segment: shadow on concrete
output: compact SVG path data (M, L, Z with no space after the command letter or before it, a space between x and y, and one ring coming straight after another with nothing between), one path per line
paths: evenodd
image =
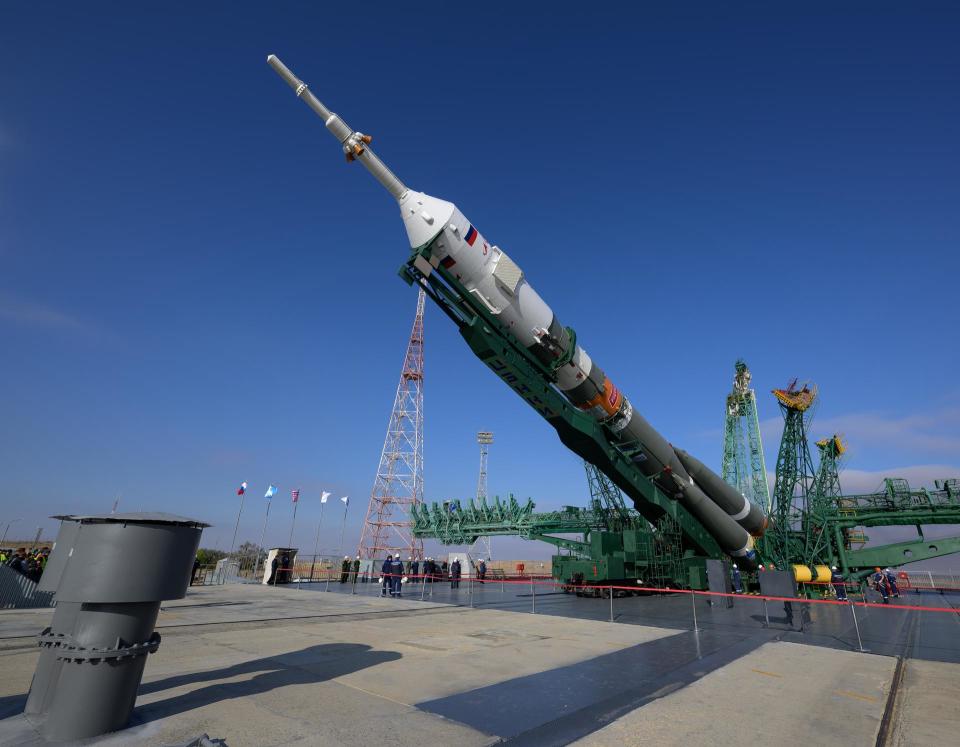
M136 707L130 726L151 722L225 700L253 696L290 685L324 682L362 669L402 658L401 653L390 651L373 651L370 646L362 644L322 644L285 654L245 662L218 669L173 676L164 679L142 684L138 692L140 696L200 683L211 682L208 686ZM243 676L247 678L237 682L220 682Z
M686 631L571 664L417 704L417 708L459 722L490 735L496 735L505 743L536 746L569 744L595 731L620 716L679 689L726 665L775 638L775 632L765 631L744 636L726 632Z
M27 698L27 693L22 694L0 697L0 719L2 719L21 713L25 706Z

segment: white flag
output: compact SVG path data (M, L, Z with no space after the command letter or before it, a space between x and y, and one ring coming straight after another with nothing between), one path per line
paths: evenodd
M339 499L345 504L346 507L349 503L349 498L348 496L344 496Z
M327 500L331 494L331 493L324 491L323 491L321 496L320 501L322 504L327 502Z

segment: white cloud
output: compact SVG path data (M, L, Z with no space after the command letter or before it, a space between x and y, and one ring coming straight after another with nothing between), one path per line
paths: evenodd
M894 477L906 479L914 489L922 487L932 488L935 480L940 480L948 478L960 478L960 467L946 464L927 464L886 468L881 471L870 471L851 469L843 469L840 474L841 490L846 494L859 494L875 492L881 489L883 478L888 477Z
M877 413L853 414L815 420L814 425L817 432L825 434L842 433L853 444L867 446L906 446L912 450L960 455L960 407L948 407L933 413L917 413L902 417L892 417Z
M935 481L951 478L960 478L960 467L946 464L928 464L886 468L878 471L873 471L841 468L840 477L841 491L846 495L868 494L882 491L884 478L901 478L907 480L912 489L927 488L932 490ZM769 487L772 495L775 477L772 467L767 476Z
M98 327L76 317L51 307L25 300L4 292L0 292L0 320L19 326L38 327L53 329L93 336L98 336L103 333Z
M933 412L922 412L900 417L876 412L854 413L827 418L817 418L813 422L808 435L812 439L839 433L848 444L851 456L873 450L890 453L905 451L952 455L960 455L960 407L952 405ZM763 420L760 425L764 442L775 450L782 434L783 420L778 417Z

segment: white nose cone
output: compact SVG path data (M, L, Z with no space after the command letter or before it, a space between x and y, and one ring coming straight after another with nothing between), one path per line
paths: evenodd
M455 204L412 190L408 190L399 201L400 210L411 248L418 249L426 245L441 232L453 215L455 208Z

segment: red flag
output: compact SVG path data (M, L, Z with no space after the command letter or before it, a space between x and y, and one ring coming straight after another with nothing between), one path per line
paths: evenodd
M295 489L291 491L292 499L292 503L297 503L299 498L299 493L300 493L299 489Z

